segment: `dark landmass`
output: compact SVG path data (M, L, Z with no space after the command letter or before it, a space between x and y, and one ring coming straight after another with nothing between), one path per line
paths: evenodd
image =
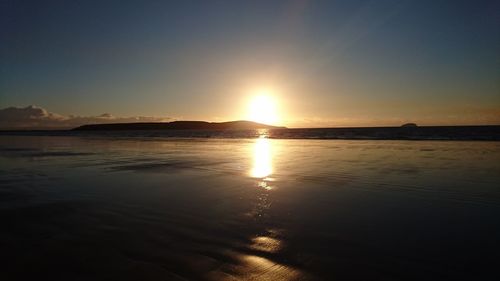
M401 125L401 127L417 127L417 124L413 123L408 123Z
M218 123L216 122L194 121L174 121L172 122L163 122L141 123L124 123L102 124L93 124L85 125L72 129L77 131L114 130L129 131L134 130L233 130L268 129L283 129L286 127L279 127L248 121L240 121L222 122Z

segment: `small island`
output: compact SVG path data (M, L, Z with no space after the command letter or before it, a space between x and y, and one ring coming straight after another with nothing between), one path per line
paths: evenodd
M241 121L219 122L193 121L178 121L168 122L126 123L96 124L91 124L83 125L71 130L80 131L96 131L119 130L123 131L130 130L130 131L137 130L240 130L263 129L284 129L287 127L281 127L268 125L250 121Z
M406 124L401 125L401 127L406 128L413 128L418 127L416 123L404 123Z

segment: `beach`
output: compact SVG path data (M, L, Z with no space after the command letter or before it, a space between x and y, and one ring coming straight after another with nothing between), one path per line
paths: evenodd
M0 235L1 280L45 279L50 280L460 280L491 280L497 274L495 266L500 257L500 223L500 141L332 140L247 138L228 139L73 136L25 136L1 135L0 140L0 213L2 224Z

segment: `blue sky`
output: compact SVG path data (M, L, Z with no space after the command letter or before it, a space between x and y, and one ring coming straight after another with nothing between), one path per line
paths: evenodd
M245 118L246 105L253 94L260 89L267 89L275 96L283 124L290 126L391 125L409 121L425 124L500 124L500 31L499 4L494 1L198 1L7 1L0 3L0 107L36 105L62 115L94 116L107 112L119 116L166 116L175 118L219 121Z

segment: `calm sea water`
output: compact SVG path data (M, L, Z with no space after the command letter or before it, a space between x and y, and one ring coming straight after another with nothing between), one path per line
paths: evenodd
M344 128L291 128L263 130L134 130L101 130L77 131L69 130L39 131L0 131L0 135L61 136L89 136L100 137L104 136L111 137L131 137L136 138L140 137L151 138L253 138L258 137L264 134L269 138L276 139L347 139L352 140L356 139L361 140L471 140L500 141L500 125L490 125L488 126L436 126L414 127L366 127Z
M500 143L475 141L307 140L270 139L266 138L234 139L165 138L97 136L17 136L1 135L0 140L0 236L1 280L391 280L494 280L499 276L497 268L500 257Z

